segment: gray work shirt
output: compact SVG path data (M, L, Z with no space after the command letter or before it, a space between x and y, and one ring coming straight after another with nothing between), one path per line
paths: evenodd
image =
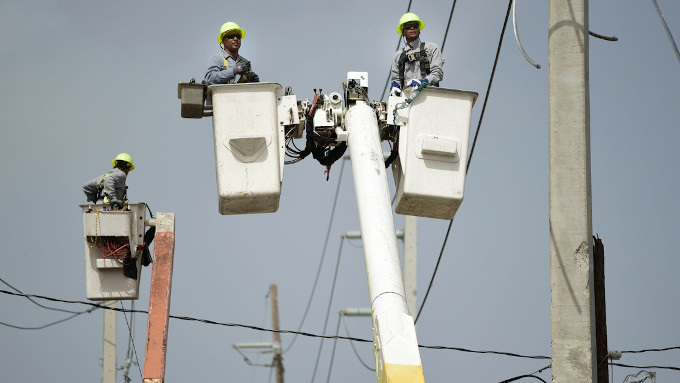
M426 77L431 85L438 86L443 79L443 73L442 68L443 64L443 60L441 52L435 43L425 42L424 47L425 52L430 63L430 72ZM407 43L403 50L399 50L395 53L391 70L391 81L399 81L399 70L398 63L402 52L408 54L420 52L420 47L421 41L418 39L411 43L412 49ZM406 83L401 85L406 88L412 79L422 79L419 59L411 62L406 61L404 71L404 81Z
M209 59L207 72L204 77L204 82L209 85L216 84L232 84L237 82L241 75L235 75L233 72L233 68L236 63L243 61L249 61L239 54L236 60L232 57L222 48L220 51L212 55ZM227 64L225 67L225 57Z
M102 191L98 200L97 203L103 203L103 197L108 196L109 200L109 204L113 205L114 203L122 205L127 197L126 194L126 173L115 167L111 172L102 175L90 181L83 186L86 195L90 189L96 190L101 182Z

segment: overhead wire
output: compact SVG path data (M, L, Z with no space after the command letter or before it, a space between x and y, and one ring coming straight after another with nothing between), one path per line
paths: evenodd
M359 342L372 343L373 340L359 338L346 336L336 336L315 334L290 330L275 330L249 325L234 323L228 323L185 316L169 315L169 318L185 321L199 322L199 323L229 327L236 327L273 333L290 334L296 334L314 338L335 339L349 340ZM418 344L419 348L435 350L447 350L471 353L484 354L489 354L528 359L539 359L550 360L552 357L539 355L527 355L509 352L485 350L476 350L457 347L424 345ZM98 308L122 312L128 312L143 313L148 315L148 311L135 309L135 310L122 309L117 307L109 307L99 304L82 301L61 299L33 294L28 294L13 292L5 290L0 290L0 293L16 296L37 298L55 302L86 305L91 306L95 309ZM637 366L613 363L614 366L633 368L653 368L680 371L680 367L668 366ZM662 351L666 349L647 349L649 350L627 351L628 352L639 352ZM666 348L672 350L680 348L680 346Z
M465 173L467 174L472 160L484 115L486 109L491 88L493 83L502 45L503 40L513 2L513 0L509 0L504 22L500 36L495 58L483 105L473 141L470 153L468 157ZM452 225L453 220L450 220L443 244L434 270L424 297L414 322L418 322L417 321L427 300L443 254L444 249L446 245Z
M669 40L675 53L679 63L680 61L680 52L675 41L671 32L667 24L664 16L657 1L658 0L651 0L657 12L665 30L667 37Z
M339 336L323 335L291 330L276 330L250 325L234 323L217 322L212 320L196 318L187 316L179 316L170 314L169 318L173 319L227 327L235 327L272 333L289 334L296 334L308 337L316 338L349 340L359 342L372 343L374 340L345 336ZM75 304L80 304L108 310L123 312L131 312L148 314L148 311L136 309L134 310L122 309L115 307L109 307L89 302L74 300L69 300L31 294L22 294L5 290L0 290L0 293L15 296L28 296L35 298L56 302ZM521 358L532 359L552 359L548 356L534 355L525 355L516 353L508 352L484 350L475 350L457 347L424 345L417 345L421 348L436 350L447 350L483 354L491 354Z
M343 172L344 171L345 161L342 161L338 182L332 208L326 235L321 256L314 281L307 304L300 323L297 330L299 332L304 324L310 308L316 289L323 264L326 253L326 251L335 214ZM281 353L284 354L291 349L297 338L298 334L296 334L291 341L287 348Z
M17 293L20 294L36 305L44 309L74 314L70 316L63 319L52 322L41 326L37 326L31 327L14 325L0 321L0 325L12 328L23 330L40 330L58 324L65 322L85 313L89 313L99 308L100 307L94 307L90 309L78 312L45 306L35 301L21 291L4 280L0 277L0 282L1 282L13 290Z
M141 369L134 341L134 313L134 301L132 301L131 304L130 320L129 322L125 311L123 311L124 317L129 331L128 348L126 355L125 369L124 378L127 383L131 381L127 374L128 373L127 369L129 366L130 360L133 355L141 378L143 379L143 375ZM120 301L121 308L125 309L122 301Z
M336 284L339 267L342 251L344 241L344 237L341 237L335 269L334 275L327 307L325 319L323 328L322 333L325 334L329 318L332 303ZM313 383L314 381L321 355L324 341L323 337L320 342L316 360L312 376L311 382Z
M383 91L380 98L382 100L384 97L390 82L391 74L391 65L390 63L390 68L384 87ZM399 49L400 45L401 45L402 37L400 36L398 40L397 46L395 50L395 54ZM409 0L408 6L406 12L410 12L411 5L413 0Z

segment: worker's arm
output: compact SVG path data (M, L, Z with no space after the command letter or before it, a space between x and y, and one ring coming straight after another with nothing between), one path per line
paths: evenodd
M223 54L218 53L210 57L207 71L203 81L208 85L217 84L225 84L230 82L234 82L236 75L249 71L250 71L250 62L249 62L239 55L239 62L234 62L232 58L228 58L229 61L228 68L225 68Z

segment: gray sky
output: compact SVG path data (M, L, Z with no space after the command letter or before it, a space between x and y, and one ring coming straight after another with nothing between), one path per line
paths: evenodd
M176 244L171 314L271 328L266 292L270 284L278 283L281 329L297 330L320 262L336 187L340 192L319 282L303 331L321 335L337 260L341 255L326 334L334 335L339 309L369 306L362 250L357 242L340 244L340 235L359 228L350 163L335 165L327 183L321 166L311 158L285 168L281 203L278 213L226 217L218 214L211 121L181 119L176 83L203 76L209 56L217 49L216 34L222 22L233 20L248 32L241 49L262 80L290 86L299 99L312 98L314 87L328 93L338 89L349 71L369 72L369 98L379 100L397 42L396 23L409 4L405 1L284 2L280 1L224 2L200 0L174 5L158 1L4 1L0 1L0 72L4 77L0 102L0 192L2 259L1 278L24 292L74 300L86 300L80 204L85 202L80 185L107 170L116 153L129 152L137 167L128 178L130 200L148 203L153 212L175 212ZM526 0L518 3L519 33L526 52L543 67L539 71L524 61L508 25L496 74L466 184L465 199L455 219L439 270L417 326L419 344L550 356L549 229L548 225L547 6L546 1ZM593 230L605 241L608 337L611 351L680 346L680 256L677 144L680 140L680 67L651 0L601 0L590 4L590 30L620 38L616 43L590 38L590 73ZM0 325L2 381L96 382L101 378L102 313L101 309L42 330L19 330ZM269 382L269 369L248 366L232 347L232 343L271 341L271 333L172 320L169 328L166 381ZM507 6L506 1L458 1L443 52L446 61L442 86L480 93L472 115L471 138L478 123ZM427 381L495 382L536 371L549 362L455 351L420 349ZM418 220L418 281L420 301L426 291L449 222L424 218ZM65 313L46 310L20 297L0 294L0 322L21 326L40 326L69 316ZM320 339L299 336L283 359L287 382L311 382ZM442 45L451 6L449 0L412 3L411 9L427 23L421 38ZM348 341L337 341L331 382L374 381L375 375L360 364ZM620 364L678 366L680 350L624 355ZM680 38L680 2L658 0L676 40ZM347 318L350 336L372 339L369 318ZM144 361L146 315L137 315L134 341L140 364ZM326 381L333 342L324 341L315 381ZM127 352L128 333L123 314L118 314L119 365ZM147 309L150 268L145 268L137 308ZM680 381L680 371L656 370L658 382ZM360 357L372 366L371 343L356 343ZM640 369L613 368L615 383ZM89 307L38 301L42 304L79 312ZM269 355L252 355L252 362L269 363ZM283 348L289 347L293 335L282 335ZM134 365L129 376L142 381ZM396 214L396 227L401 229L404 219ZM550 369L538 375L549 381Z

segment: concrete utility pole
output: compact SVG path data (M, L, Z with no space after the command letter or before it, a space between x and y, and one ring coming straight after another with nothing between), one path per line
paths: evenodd
M402 239L404 248L403 257L403 277L404 287L409 314L415 318L417 311L417 217L406 215L404 217L404 226L403 230L398 230L396 233L397 238ZM343 237L349 239L361 239L361 232L350 231L343 234Z
M273 283L270 287L270 295L272 310L272 320L273 338L274 366L276 370L276 379L277 383L284 383L284 370L282 362L281 347L281 339L279 331L280 330L279 317L278 304L277 285Z
M407 382L416 383L425 382L413 319L408 313L392 212L385 168L377 123L374 110L363 101L359 101L349 108L345 116L358 209L363 242L375 339L376 371L379 382Z
M404 218L403 243L403 271L404 287L406 295L407 305L409 314L414 318L417 314L417 217L406 215Z
M174 233L175 227L174 213L158 213L155 222L156 229L151 281L147 330L147 337L143 376L143 383L164 383L167 344L171 292L175 239Z
M552 373L554 383L574 383L597 382L593 257L591 195L588 56L589 49L588 0L553 0L549 6L549 110L550 240Z
M113 310L104 310L103 358L102 383L116 383L116 376L117 368L116 353L117 349L116 342L117 326L116 328L117 312ZM105 302L103 306L115 308L118 302L114 300L110 300Z

